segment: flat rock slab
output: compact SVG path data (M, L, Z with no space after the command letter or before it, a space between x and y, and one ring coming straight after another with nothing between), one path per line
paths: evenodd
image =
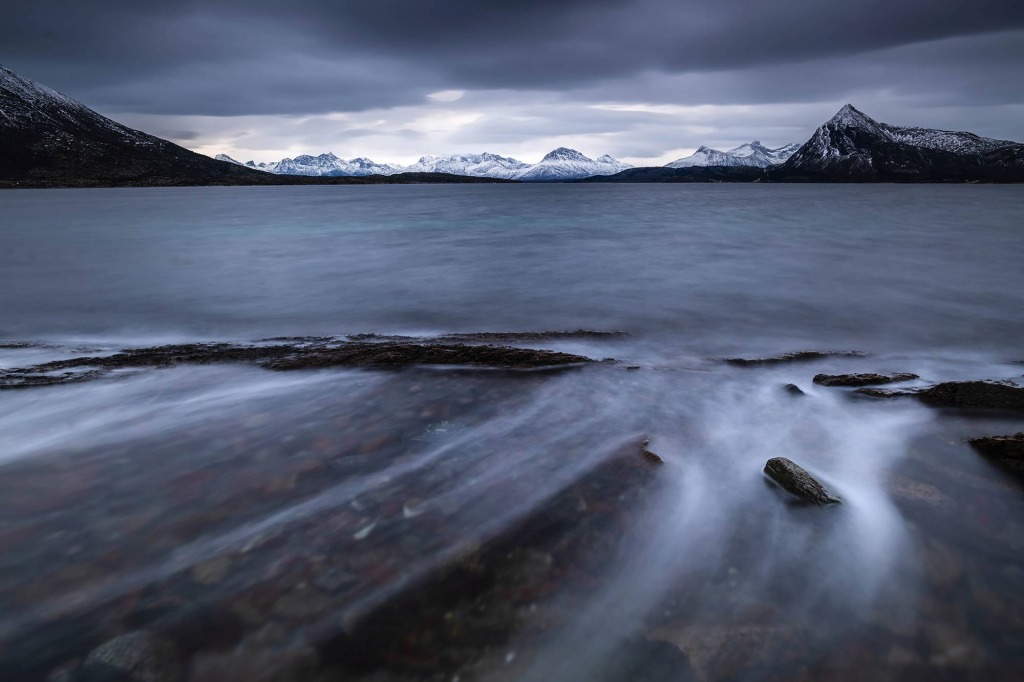
M739 366L754 366L813 361L836 357L866 357L868 354L858 351L802 351L761 358L728 358L723 361L729 364Z
M184 364L206 364L247 362L278 371L335 367L394 368L428 365L460 366L505 369L530 369L562 367L594 362L592 358L553 350L447 342L378 341L370 342L304 340L299 343L283 343L271 345L241 345L224 343L184 344L123 350L108 356L82 357L53 361L25 368L0 370L0 389L14 389L80 382L99 378L116 369L177 366Z
M774 481L791 494L806 502L818 505L824 505L841 503L843 501L801 467L785 457L776 457L768 460L763 471Z
M888 384L913 380L919 378L918 374L908 373L892 373L888 374L870 373L852 373L850 374L818 374L813 377L813 383L825 386L835 386L856 387Z
M894 389L864 388L858 389L855 393L876 398L914 397L927 405L934 407L996 409L1020 411L1024 409L1024 388L1012 383L1000 381L955 381L942 383L921 389Z

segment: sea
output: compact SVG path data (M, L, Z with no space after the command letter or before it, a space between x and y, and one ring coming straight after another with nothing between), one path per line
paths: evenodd
M505 343L577 354L605 361L539 371L469 367L335 368L278 372L242 362L121 369L90 381L0 391L0 677L5 680L101 679L96 672L153 666L169 680L524 680L551 681L1024 679L1024 480L974 452L968 439L1024 432L1024 414L939 410L910 398L878 399L812 382L817 373L910 372L920 377L893 386L912 389L950 380L1024 380L1024 190L1018 185L450 185L24 190L0 192L0 374L58 359L110 355L122 349L198 343L267 344L289 337L405 336L425 339L453 333L537 332ZM843 499L827 507L801 505L762 473L772 457L791 458ZM859 352L808 361L739 365L726 361L801 352ZM545 334L578 330L623 332L615 335Z

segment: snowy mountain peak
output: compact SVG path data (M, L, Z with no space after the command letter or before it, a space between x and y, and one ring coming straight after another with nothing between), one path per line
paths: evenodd
M65 106L83 110L84 106L46 86L24 77L0 65L0 90L5 91L19 98L28 103L59 103Z
M864 127L876 127L878 123L857 109L851 104L845 104L826 124L841 125L847 127L855 126Z
M576 150L564 147L560 147L546 154L541 162L550 161L562 161L593 162L595 161Z
M245 165L226 154L218 154L214 157L216 160L223 161L239 165Z

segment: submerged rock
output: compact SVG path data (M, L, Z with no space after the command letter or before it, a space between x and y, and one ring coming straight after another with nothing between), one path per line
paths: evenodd
M1024 474L1024 432L1019 432L1013 435L1005 436L995 436L970 439L970 444L978 453L1014 471Z
M784 489L804 501L819 505L841 503L841 499L830 491L801 467L787 458L781 457L776 457L767 461L764 472Z
M641 443L640 448L641 455L649 461L656 464L661 464L665 461L660 456L649 449L650 437L645 437Z
M812 361L835 357L866 357L868 354L858 351L802 351L761 358L728 358L724 360L726 363L739 366L753 366Z
M855 387L886 384L913 380L919 378L918 374L908 373L892 373L888 374L868 373L855 373L851 374L818 374L814 376L813 383L826 386L842 386Z
M795 396L801 396L806 395L804 391L797 385L792 383L787 383L782 388L789 394Z
M75 678L81 682L116 680L120 682L179 682L183 675L183 667L177 646L167 638L152 632L144 631L135 631L117 637L99 646L89 654Z

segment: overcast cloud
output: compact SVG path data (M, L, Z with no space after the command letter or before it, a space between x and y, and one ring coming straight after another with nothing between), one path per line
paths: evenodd
M409 0L142 2L120 1L14 3L1 0L0 63L51 86L116 119L200 151L266 161L329 150L347 158L358 155L381 161L410 162L420 155L487 150L533 161L557 145L572 146L593 157L605 153L637 163L662 163L691 152L700 144L726 148L757 138L773 146L804 139L847 100L874 117L895 123L970 130L989 136L1024 141L1024 3L1019 0L845 0L613 0L423 1Z

